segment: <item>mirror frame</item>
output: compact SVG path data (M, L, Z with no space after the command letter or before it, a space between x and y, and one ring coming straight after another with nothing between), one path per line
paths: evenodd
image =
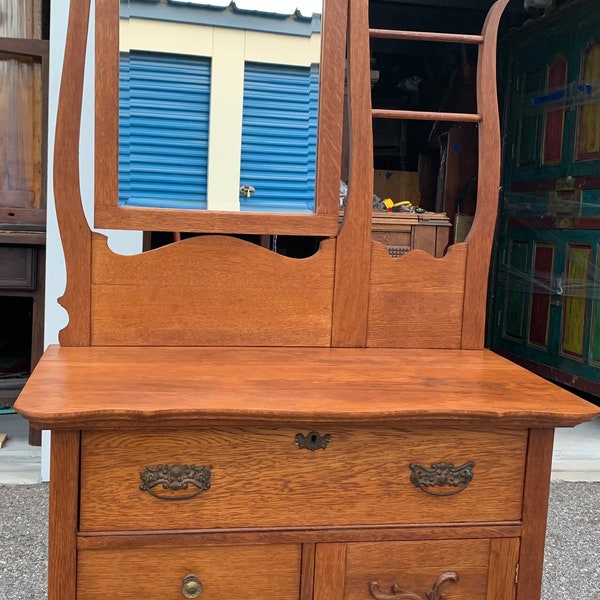
M315 212L311 214L274 213L131 207L119 206L118 201L119 14L120 0L96 0L95 23L95 186L94 225L99 228L133 230L244 234L263 234L335 236L339 227L339 181L341 169L341 155L348 0L324 0L322 19L315 197Z

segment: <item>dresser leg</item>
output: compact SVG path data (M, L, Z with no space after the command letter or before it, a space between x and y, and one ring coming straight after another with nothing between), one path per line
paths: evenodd
M554 429L531 429L529 433L529 439L526 468L522 519L523 525L521 544L519 578L517 589L517 600L537 600L541 597L542 578L548 502L551 472Z
M51 454L49 520L48 575L48 600L76 600L76 582L77 566L76 553L78 518L78 496L80 431L52 431L51 442Z

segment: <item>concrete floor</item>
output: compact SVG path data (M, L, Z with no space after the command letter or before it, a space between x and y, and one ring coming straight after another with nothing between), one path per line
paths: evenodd
M554 448L552 481L563 481L600 482L600 418L592 422L583 424L573 428L563 428L556 430ZM41 448L28 446L28 427L26 421L16 414L0 416L0 433L7 433L9 437L5 447L0 450L0 484L34 484L40 482Z
M0 433L8 433L8 438L4 447L0 449L0 484L32 484L41 482L41 448L28 445L28 424L23 418L16 414L0 415Z

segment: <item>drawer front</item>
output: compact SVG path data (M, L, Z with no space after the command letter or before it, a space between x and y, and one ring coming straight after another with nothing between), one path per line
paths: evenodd
M478 539L474 540L446 540L348 544L346 554L345 583L344 600L383 600L394 597L401 598L428 598L432 600L510 600L514 598L518 540L500 540Z
M83 432L80 525L82 531L246 528L478 522L520 519L522 488L527 436L525 431L484 432L451 430L355 429L324 429L317 433L329 440L326 447L313 450L299 447L296 437L309 431L284 428L279 429L161 430L145 432Z
M22 247L0 246L0 289L23 290L29 291L34 290L36 285L35 270L36 249L29 247Z
M120 600L182 600L188 597L197 597L203 600L222 600L226 598L242 598L246 600L262 600L266 598L281 600L299 600L301 551L299 546L292 545L258 546L203 546L199 548L157 548L106 550L81 550L78 556L77 600L97 600L101 599Z

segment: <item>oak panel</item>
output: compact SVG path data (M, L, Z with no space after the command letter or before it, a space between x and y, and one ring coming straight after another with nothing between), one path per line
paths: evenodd
M206 546L195 548L170 548L167 554L164 549L124 550L82 550L79 555L77 600L97 600L104 597L113 600L182 600L182 579L189 574L195 574L204 586L200 596L204 600L222 600L226 598L243 598L247 600L261 600L268 598L279 600L298 600L300 583L300 545L265 545L261 546Z
M527 600L540 597L542 586L542 579L548 503L552 463L552 454L554 435L554 431L550 429L539 429L530 431L525 478L525 487L523 503L523 531L521 539L520 558L521 564L517 594L517 600Z
M487 600L514 600L516 589L520 543L520 538L504 538L491 540L491 545Z
M482 116L482 120L478 127L478 160L479 170L477 184L477 207L474 221L466 241L468 245L465 285L464 312L461 347L467 349L476 349L484 346L488 281L491 253L498 208L501 162L501 141L498 111L497 74L497 40L500 20L509 0L499 0L490 7L481 32L485 40L479 47L477 67L477 103L478 111Z
M190 239L135 256L123 256L113 253L102 238L94 238L92 280L92 345L161 346L202 345L300 345L329 346L330 340L335 242L331 240L324 242L319 253L309 258L300 260L288 258L242 240L217 236L204 236Z
M343 600L344 596L344 570L346 551L346 544L340 543L322 543L316 545L316 565L315 588L314 600Z
M207 426L211 423L308 423L401 424L406 427L436 424L473 429L476 423L490 429L510 426L518 428L572 426L598 416L600 409L488 350L417 350L300 348L86 347L52 347L47 350L14 405L22 414L40 428L113 428L138 429L143 426Z
M149 548L194 547L209 544L233 543L240 544L284 543L302 543L305 551L312 552L311 548L316 544L332 546L338 543L431 540L502 538L518 538L521 534L522 529L519 522L501 522L503 523L470 524L466 523L452 524L389 526L381 526L357 529L352 527L320 528L288 528L250 529L245 530L233 529L181 531L165 529L161 531L99 532L80 532L77 541L78 550L87 549Z
M75 597L76 579L78 501L80 435L79 431L60 431L53 433L51 449L51 470L48 541L48 600L62 600Z
M415 597L424 598L441 575L447 572L455 572L458 576L458 582L448 582L440 586L440 592L447 595L433 595L432 598L446 598L454 600L487 600L488 565L490 550L490 540L468 540L368 543L348 544L346 557L345 600L363 600L371 597L368 586L372 582L377 582L380 591L389 594L395 583L404 591L414 593ZM403 598L401 593L397 592L398 597ZM505 598L498 598L495 600L508 600Z
M370 260L372 198L373 192L373 140L372 133L369 46L368 23L368 2L348 2L348 32L347 36L348 64L347 72L348 88L349 143L350 159L348 179L348 192L344 218L338 238L332 330L332 345L336 347L364 347L366 342Z
M520 519L523 476L527 436L525 431L501 431L490 433L477 431L337 428L319 431L332 437L327 448L313 451L298 448L295 441L297 433L309 433L301 428L213 429L198 432L192 429L147 431L138 433L87 432L83 433L80 525L81 531L138 530L178 529L338 526L501 521ZM150 465L202 465L211 468L211 487L191 500L171 501L161 500L140 489L140 472ZM417 463L429 468L435 462L448 462L458 466L474 461L473 479L466 489L455 495L443 497L431 495L411 484L409 464ZM155 491L172 499L181 496L182 492L163 491L158 486ZM445 486L431 491L452 491L456 489Z
M464 244L453 245L444 258L436 259L432 255L435 251L435 239L430 254L420 250L412 251L398 258L391 258L385 248L378 244L373 244L371 254L371 274L369 298L369 315L367 341L368 347L411 348L460 348L463 311L464 285L467 248Z

